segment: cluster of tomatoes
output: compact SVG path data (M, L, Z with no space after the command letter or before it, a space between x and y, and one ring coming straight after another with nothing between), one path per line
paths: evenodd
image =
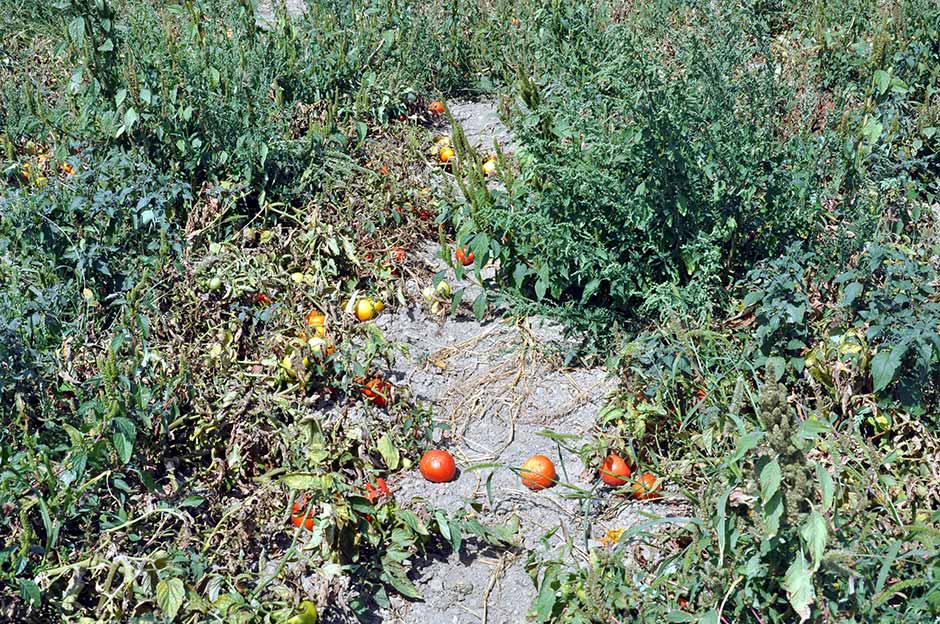
M632 470L627 462L618 455L610 453L601 465L599 472L601 481L608 486L617 487L629 484L632 489L632 497L637 500L652 500L660 498L659 481L651 472L644 472L631 481ZM548 457L539 454L531 457L524 462L519 472L522 484L533 491L537 491L551 487L557 482L557 474L554 464ZM422 475L428 481L438 483L452 481L456 474L456 465L452 455L444 450L434 449L426 452L420 461L419 467Z
M28 161L23 163L20 168L20 176L24 183L42 186L46 183L49 172L55 173L55 167L52 166L52 157L49 152L43 152L41 147L34 147L27 149L27 153L36 157L35 161ZM58 166L59 173L66 177L73 175L75 173L75 169L71 163L63 161Z
M450 138L445 136L436 138L434 150L436 151L438 161L443 165L447 166L451 164L456 157L456 153L451 145ZM483 174L487 177L494 175L497 171L498 159L495 154L490 154L485 158L480 166Z
M440 163L446 167L456 158L456 154L450 142L450 137L442 136L435 140L435 149L437 158ZM496 155L492 154L486 157L481 165L481 169L484 175L488 177L496 173L498 159ZM446 109L443 103L439 101L434 101L429 105L428 110L432 117L443 115Z
M633 498L637 500L654 500L660 498L660 482L651 472L644 472L631 481L632 470L627 462L617 454L609 454L601 466L599 472L601 480L604 484L613 487L631 485ZM550 488L557 483L557 473L553 462L545 455L534 455L524 462L519 472L522 485L534 491ZM453 481L457 474L456 462L450 452L440 449L432 449L425 452L419 463L419 471L428 482L443 483ZM291 521L294 526L312 530L315 524L311 506L304 496L294 502L291 514ZM394 496L383 478L378 478L375 484L366 484L364 497L373 505L382 500L390 500Z
M307 496L302 496L295 500L292 506L290 519L292 524L296 527L302 527L308 531L312 531L315 525L314 513L313 512L314 507L308 500ZM366 484L363 496L373 505L384 500L391 500L395 497L383 478L378 478L374 485L370 483ZM371 522L373 518L371 515L365 515L366 520Z
M639 500L652 500L660 497L659 488L659 481L653 473L643 472L633 480L629 480L633 472L628 463L620 456L612 453L607 456L601 466L600 473L602 482L611 487L618 487L629 484L633 492L633 498Z

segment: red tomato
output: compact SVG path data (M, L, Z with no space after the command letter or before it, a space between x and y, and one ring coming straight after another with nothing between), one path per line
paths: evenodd
M312 509L307 510L307 502L306 497L302 497L293 503L291 515L291 522L296 527L302 526L307 530L312 530L315 525Z
M449 452L442 450L429 450L422 457L419 464L420 471L426 480L437 483L447 482L453 479L456 473L456 468L454 460L452 456Z
M392 387L390 383L378 378L373 378L367 382L362 389L362 393L368 401L379 407L386 407Z
M463 266L467 266L473 263L475 256L473 251L466 252L463 247L458 247L455 252L455 256L456 260L462 264Z
M378 478L374 487L372 484L366 484L365 488L366 492L365 496L373 505L383 496L387 498L393 498L393 495L383 478Z
M628 464L619 456L615 454L610 454L604 461L600 470L602 481L606 484L612 486L620 486L627 483L627 477L630 477L632 472Z
M646 472L641 474L637 480L633 484L633 498L637 500L652 500L660 498L659 487L656 476L649 472Z

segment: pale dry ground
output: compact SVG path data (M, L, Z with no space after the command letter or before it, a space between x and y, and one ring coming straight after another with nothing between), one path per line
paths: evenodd
M440 444L454 454L461 472L451 483L436 484L425 481L417 470L406 471L387 480L398 502L418 508L429 502L434 508L456 511L472 500L484 506L479 518L485 524L504 524L518 517L520 546L518 552L496 552L468 541L460 551L414 562L412 577L424 600L411 602L393 596L393 608L375 616L375 623L521 624L524 620L536 590L524 567L527 551L539 549L542 536L554 529L559 529L546 543L554 551L572 537L579 557L609 529L626 529L649 518L643 514L678 515L681 505L669 495L660 502L632 502L623 493L599 488L596 469L585 469L579 457L544 435L548 432L572 436L568 443L576 449L590 439L597 413L616 384L602 368L564 367L559 353L565 343L559 328L535 318L477 321L467 311L445 319L431 316L424 306L395 309L375 321L389 337L408 345L408 354L399 358L388 377L396 384L410 386L417 400L431 405L444 437ZM538 493L527 490L514 470L533 454L545 454L555 462L562 484ZM431 244L421 253L431 273L446 267ZM411 280L407 286L414 296L424 284ZM594 492L594 498L576 495L577 489ZM492 473L490 501L485 484ZM480 469L467 469L480 464L496 465ZM319 416L328 420L336 415L325 413Z

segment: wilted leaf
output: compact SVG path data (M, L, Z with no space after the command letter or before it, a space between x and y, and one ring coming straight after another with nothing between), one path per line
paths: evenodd
M378 442L378 449L385 463L389 470L395 470L398 468L400 461L400 455L399 451L387 434L383 434Z
M809 550L812 562L812 570L815 572L819 568L823 555L828 536L828 532L825 519L814 509L807 519L800 532L804 542Z
M292 473L282 476L280 481L290 489L301 490L316 489L320 484L320 476L308 473Z
M810 618L811 606L814 599L814 591L812 583L812 573L807 564L801 550L786 572L783 585L791 605L800 618L800 623Z

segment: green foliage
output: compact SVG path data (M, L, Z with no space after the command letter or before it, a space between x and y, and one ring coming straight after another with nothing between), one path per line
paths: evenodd
M788 403L788 390L769 382L762 387L752 408L730 415L730 430L709 428L723 442L717 449L704 445L705 431L686 449L705 472L695 518L656 517L632 527L610 543L593 548L586 560L573 567L564 558L532 553L528 567L540 590L532 608L539 622L676 621L788 622L827 619L842 621L918 621L940 615L937 536L920 528L937 520L936 511L907 505L898 494L886 460L859 438L835 429L831 423L814 417L799 421ZM629 557L644 545L663 554L653 561Z
M760 342L761 353L775 366L779 378L787 370L796 375L804 373L847 411L851 396L870 393L884 407L900 405L919 414L934 414L938 407L937 396L940 347L937 266L928 245L909 246L888 241L869 243L839 274L827 275L828 264L818 255L793 247L788 253L750 272L747 282L749 291L743 303L752 307L757 321L755 336Z
M805 236L819 211L812 190L821 183L819 163L825 142L810 134L797 110L797 120L781 128L778 112L792 96L793 85L781 78L770 50L769 34L744 11L725 6L718 11L694 4L685 7L651 8L628 23L600 24L589 7L568 7L563 27L535 47L541 65L521 68L519 104L511 119L519 140L519 171L506 178L506 191L477 192L473 212L455 215L460 231L488 239L488 256L500 259L500 283L542 299L577 303L578 308L602 307L621 317L632 315L638 306L657 307L668 297L677 297L702 311L720 299L720 288L755 260L776 253L792 237ZM578 63L568 61L567 47L577 47Z
M599 437L581 450L586 465L602 448L623 452L687 496L691 518L653 518L603 545L540 549L529 553L536 621L923 621L940 616L936 413L940 413L940 314L937 275L938 8L930 0L813 2L660 2L643 4L369 0L308 2L305 15L258 20L248 0L71 0L59 3L5 3L0 69L0 395L0 580L4 616L18 620L114 621L159 615L169 621L283 621L299 611L300 579L316 579L322 617L365 617L397 595L418 598L408 563L475 540L501 548L515 545L516 523L487 527L477 505L447 514L430 505L404 506L377 480L411 468L433 437L432 413L398 386L384 410L359 402L362 382L390 368L400 348L374 325L354 322L345 301L364 295L404 303L405 291L386 259L390 246L427 240L427 169L422 163L427 100L503 90L503 114L515 134L515 154L498 151L498 181L483 177L480 156L455 124L456 180L464 196L439 219L477 258L466 272L487 287L471 304L480 317L501 297L521 309L562 317L601 351L624 385L598 417ZM317 409L341 399L356 403L355 419L326 422ZM315 529L290 528L293 504L301 499ZM314 308L329 318L320 337L303 319ZM650 561L630 557L639 542L656 547Z

